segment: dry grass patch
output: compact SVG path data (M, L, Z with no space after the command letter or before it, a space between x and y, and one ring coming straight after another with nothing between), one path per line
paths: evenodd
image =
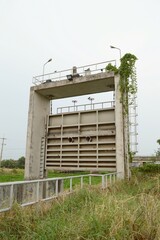
M113 240L131 239L136 240L156 240L160 239L160 198L159 175L145 176L141 175L137 177L133 177L130 182L123 181L118 183L114 186L102 191L96 187L77 190L73 195L63 196L57 200L52 201L54 202L40 204L30 207L22 208L17 205L15 205L12 211L1 215L0 222L0 239L8 240L9 239L19 239L26 240L37 239L48 240L52 239L59 240L77 240L75 239L84 240L91 239L100 240L104 239Z

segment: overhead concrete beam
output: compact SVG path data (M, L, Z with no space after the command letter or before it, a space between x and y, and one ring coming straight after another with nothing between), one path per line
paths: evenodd
M114 90L114 73L110 72L110 73L105 72L105 73L94 74L86 76L73 78L73 81L65 80L49 82L46 82L37 86L32 87L32 90L37 92L45 97L55 99L78 96L83 95L96 93L112 91Z

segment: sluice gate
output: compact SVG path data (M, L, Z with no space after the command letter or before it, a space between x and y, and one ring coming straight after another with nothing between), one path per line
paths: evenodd
M78 68L75 67L69 70L56 72L35 77L34 82L35 86L31 86L30 95L28 119L27 141L26 150L25 179L37 179L46 177L46 173L48 169L58 170L99 171L111 171L122 172L121 177L129 173L128 152L128 126L124 125L123 113L119 83L120 79L119 75L105 70L106 66L109 62L102 62L102 63L89 65ZM80 96L98 93L106 93L106 101L108 92L114 92L114 99L106 107L104 103L102 108L80 109L74 107L73 111L63 112L60 107L55 115L51 113L51 102L55 113L54 100L63 99L70 97Z
M116 171L116 140L115 117L115 108L110 105L110 108L84 111L65 113L48 116L47 146L46 149L46 158L45 165L47 169L53 168L60 170L81 170L85 171L89 169L94 171L98 170L99 171ZM112 106L114 104L111 102Z

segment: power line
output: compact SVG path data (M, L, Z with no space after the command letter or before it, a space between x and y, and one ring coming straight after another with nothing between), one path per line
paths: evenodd
M1 147L0 158L0 168L1 166L2 157L3 153L3 148L5 144L6 146L5 142L6 138L2 137L4 138L0 138L2 141Z

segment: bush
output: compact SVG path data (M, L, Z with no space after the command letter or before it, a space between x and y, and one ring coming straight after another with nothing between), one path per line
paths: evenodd
M4 168L2 167L7 168L12 168L10 169L16 168L16 161L12 159L8 159L10 160L3 160L1 163L1 167Z
M160 165L158 164L146 164L143 166L138 168L138 171L142 172L151 173L159 173L160 171Z
M10 159L8 160L3 160L1 163L1 167L4 168L8 168L12 169L17 168L24 169L25 165L25 157L21 156L23 157L21 157L17 160Z
M25 165L25 157L23 157L19 158L16 162L16 164L17 168L24 169Z

